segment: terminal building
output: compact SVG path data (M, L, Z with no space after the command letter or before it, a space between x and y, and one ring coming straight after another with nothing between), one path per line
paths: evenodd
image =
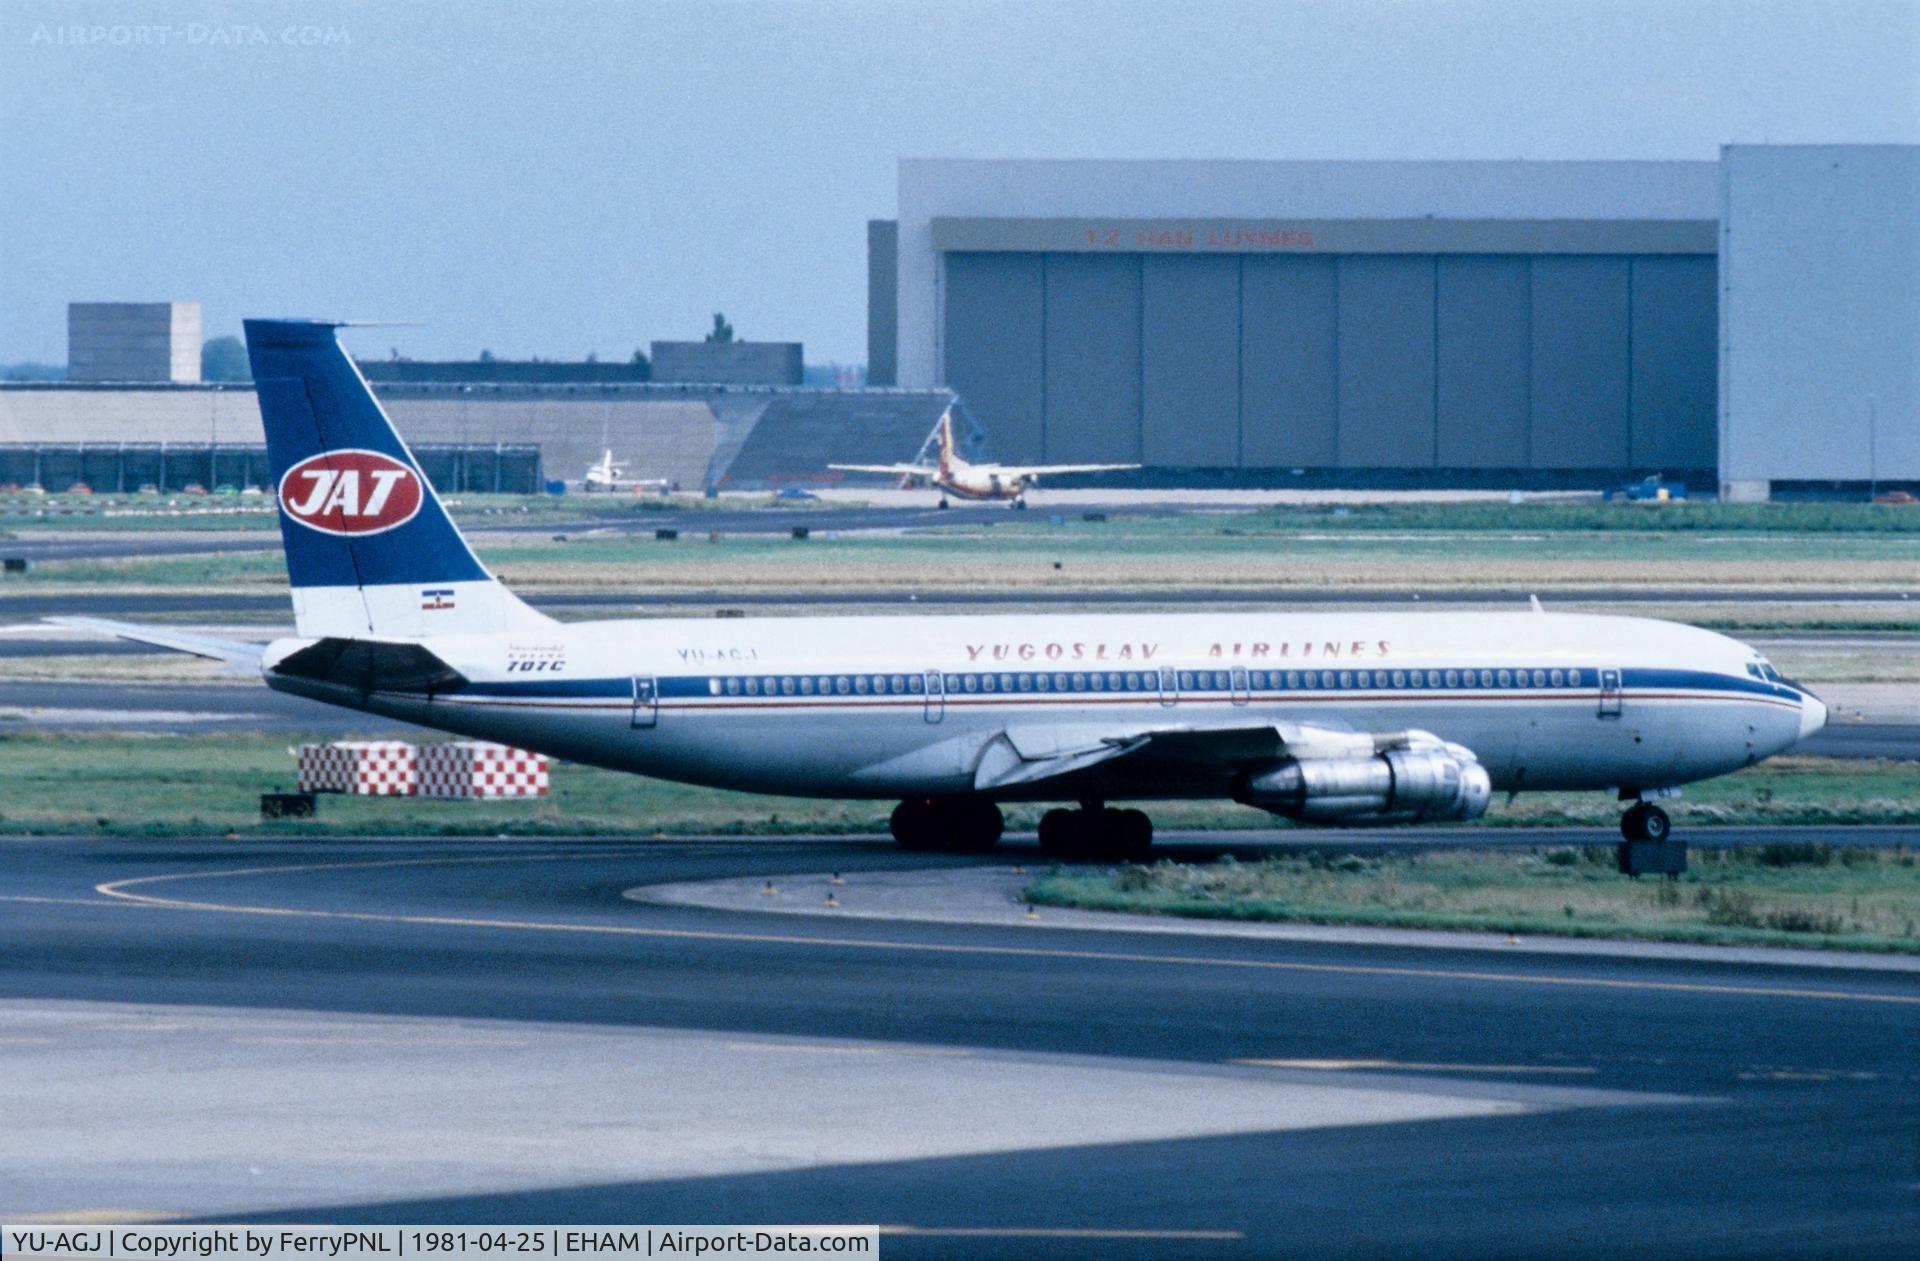
M956 392L1004 460L1142 462L1149 481L1267 485L1598 485L1657 472L1738 498L1920 478L1920 148L1728 146L1716 162L1096 162L911 160L900 163L897 219L869 224L869 379Z

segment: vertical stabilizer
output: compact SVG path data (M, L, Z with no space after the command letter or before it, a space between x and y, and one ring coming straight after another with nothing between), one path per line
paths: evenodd
M951 407L942 412L937 424L938 440L937 446L938 458L938 472L942 480L948 479L952 474L955 462L955 456L951 417Z
M477 560L360 374L337 342L335 322L247 320L245 332L275 487L298 632L303 637L414 639L443 634L496 633L550 623L504 588Z

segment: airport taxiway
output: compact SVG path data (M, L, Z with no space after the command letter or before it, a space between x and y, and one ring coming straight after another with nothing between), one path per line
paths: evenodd
M83 1214L324 1221L835 1221L887 1223L889 1256L1539 1255L1902 1256L1920 1245L1915 1186L1920 1182L1920 982L1907 973L1695 959L1576 956L1369 944L788 916L633 902L635 886L838 871L853 887L869 873L985 864L899 853L883 842L743 839L640 842L11 840L0 852L0 1209L10 1218Z

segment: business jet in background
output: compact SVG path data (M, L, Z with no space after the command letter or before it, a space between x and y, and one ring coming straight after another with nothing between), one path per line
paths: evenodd
M1495 792L1602 790L1630 803L1621 826L1629 838L1664 839L1670 820L1656 802L1685 783L1731 772L1788 748L1825 724L1826 707L1747 646L1706 630L1661 621L1529 611L929 616L557 622L525 605L480 565L326 322L251 320L246 335L276 486L298 635L262 646L77 618L73 623L258 669L272 688L318 701L621 771L748 792L896 800L891 830L909 848L986 849L1002 835L1001 802L1060 802L1040 823L1041 844L1062 857L1142 857L1152 840L1148 816L1117 801L1225 798L1304 823L1346 825L1477 819Z
M929 444L935 450L935 462L884 465L830 464L828 468L840 471L900 475L903 485L923 480L942 492L938 507L949 507L948 495L975 501L1011 501L1012 508L1023 509L1027 506L1025 496L1044 476L1133 470L1142 467L1137 464L1008 465L968 462L955 449L950 410L942 413Z

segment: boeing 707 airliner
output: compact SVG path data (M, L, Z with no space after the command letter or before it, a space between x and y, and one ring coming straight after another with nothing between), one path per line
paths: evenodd
M1476 819L1501 791L1604 790L1631 804L1621 823L1628 838L1664 839L1671 823L1657 802L1688 782L1728 773L1785 750L1825 724L1826 707L1747 646L1717 633L1663 621L1528 611L936 616L558 622L523 603L479 563L327 322L248 320L245 331L275 480L297 635L262 646L107 623L116 634L257 667L272 688L331 704L635 774L760 793L893 800L892 834L909 848L983 849L1000 839L1003 802L1059 802L1040 822L1041 844L1062 857L1141 857L1152 841L1148 816L1112 802L1226 798L1300 822L1345 825Z

